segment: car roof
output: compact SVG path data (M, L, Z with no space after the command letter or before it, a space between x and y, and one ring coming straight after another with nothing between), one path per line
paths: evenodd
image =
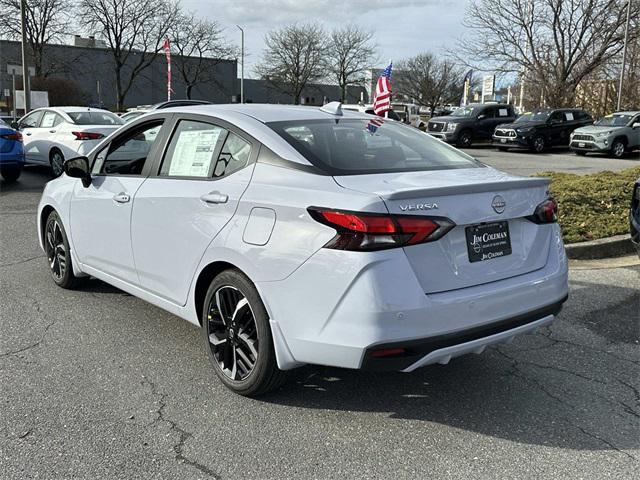
M233 113L245 115L253 118L263 123L267 123L277 121L289 121L302 120L325 119L337 118L329 113L322 111L320 107L285 105L263 104L209 104L205 105L184 106L168 108L162 110L168 112L179 112L184 113L217 115L224 114ZM370 118L370 116L356 111L344 108L342 118Z
M640 110L636 111L624 111L614 112L610 115L626 115L633 116L639 114L640 114Z
M97 108L82 106L57 106L53 107L42 107L34 110L34 111L39 110L49 110L58 111L66 113L83 112L91 111L100 112L105 112L112 113L108 110Z

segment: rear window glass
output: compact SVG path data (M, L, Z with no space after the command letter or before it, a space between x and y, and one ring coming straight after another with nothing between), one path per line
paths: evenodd
M121 125L125 123L121 118L114 114L109 112L83 111L77 112L66 112L76 125Z
M314 165L330 175L340 175L471 168L484 166L473 158L414 128L377 117L370 119L337 119L272 122L267 124Z

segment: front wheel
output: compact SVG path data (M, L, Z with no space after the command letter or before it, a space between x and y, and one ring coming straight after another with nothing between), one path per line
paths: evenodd
M532 151L536 153L541 153L545 150L546 146L544 138L541 136L537 136L533 139L532 146Z
M203 308L203 326L202 330L207 351L215 372L219 379L230 389L236 393L246 396L257 396L275 389L285 381L286 374L278 368L267 312L253 283L240 270L232 269L223 272L213 279L207 292Z
M52 211L49 215L45 224L44 239L45 250L53 280L59 286L66 289L71 289L77 286L81 279L74 275L68 239L60 218L56 211Z
M618 140L615 140L612 145L611 148L611 155L615 158L621 158L624 156L626 148L625 149L625 145L622 141Z
M457 146L463 148L467 148L471 146L472 144L472 136L471 132L467 130L460 133L460 134L457 141Z
M63 166L65 159L63 154L59 150L55 149L50 152L50 163L53 174L56 178L63 174Z

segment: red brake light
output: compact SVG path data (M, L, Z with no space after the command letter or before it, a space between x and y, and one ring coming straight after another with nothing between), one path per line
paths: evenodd
M550 197L538 205L535 210L533 215L528 216L526 218L535 223L540 224L553 223L557 221L557 215L558 207L557 203L554 199Z
M96 132L91 132L73 131L72 133L76 138L76 140L94 140L104 138L104 135L100 133Z
M367 251L401 247L433 241L439 239L456 225L449 220L441 217L426 217L414 215L395 215L364 213L322 209L313 207L308 209L309 213L315 220L336 229L336 236L326 244L324 248L358 251Z
M14 133L13 133L1 135L1 137L7 140L22 142L23 138L21 133L20 132L16 132Z

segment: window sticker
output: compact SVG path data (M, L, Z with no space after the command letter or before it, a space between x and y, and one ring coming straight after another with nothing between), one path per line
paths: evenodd
M565 120L568 121L572 121L574 120L574 116L572 112L565 112Z
M169 176L182 176L207 177L213 160L213 156L218 139L222 131L219 127L210 129L202 130L184 131L180 132L171 161L169 172Z
M499 116L504 117L508 116L508 110L506 109L500 108L499 111Z

